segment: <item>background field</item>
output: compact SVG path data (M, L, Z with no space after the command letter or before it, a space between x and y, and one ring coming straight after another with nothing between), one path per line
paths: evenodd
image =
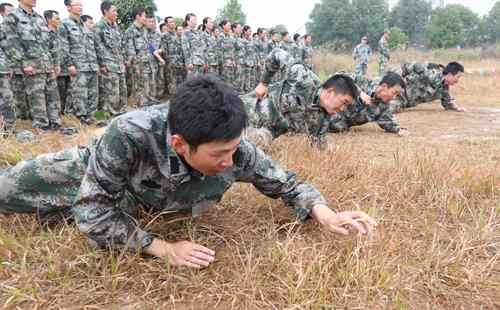
M395 55L393 62L415 59L442 62L460 58L471 71L453 91L458 103L466 107L469 113L444 112L438 103L423 105L397 116L401 124L412 133L408 138L401 138L385 133L375 125L359 127L346 134L333 135L337 147L327 153L308 148L303 137L286 137L278 139L271 153L281 163L318 187L336 210L360 209L375 217L381 223L373 238L338 237L321 230L314 221L300 226L293 222L292 212L280 202L265 198L248 185L236 185L212 213L195 222L181 217L163 217L156 220L144 213L141 221L151 231L168 240L190 239L217 250L217 260L210 268L200 271L169 268L164 261L143 258L124 253L110 253L90 248L73 225L60 225L50 229L40 228L32 216L8 216L0 219L0 308L177 309L500 309L500 92L498 75L486 74L493 69L500 70L498 59L480 59L477 51L439 51L426 54L411 52ZM81 134L72 138L46 134L37 142L22 146L11 140L0 141L0 160L3 167L44 152L55 151L89 140L93 133L92 128L82 128ZM349 56L320 53L316 59L317 68L322 76L352 65ZM372 63L370 73L376 69Z

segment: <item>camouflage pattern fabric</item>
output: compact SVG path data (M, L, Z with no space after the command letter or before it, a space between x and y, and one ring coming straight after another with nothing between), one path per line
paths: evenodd
M366 75L367 73L369 59L372 54L372 50L371 48L368 44L362 43L358 45L357 45L353 51L353 52L352 56L356 63L356 68L355 72L357 76L358 75L362 77Z
M245 39L245 53L243 58L244 60L241 86L242 84L242 91L246 93L251 91L257 86L256 73L256 68L259 63L258 47L255 41L251 39L249 40Z
M15 111L15 104L13 94L10 87L10 74L0 72L0 135L6 132L10 132L14 131L16 118ZM0 50L0 55L4 53ZM2 63L0 59L0 68ZM6 70L0 70L1 72Z
M152 69L150 81L150 87L152 91L152 97L158 100L161 96L164 90L164 86L165 82L163 74L163 67L156 57L154 55L152 51L154 50L156 51L160 49L161 41L161 37L160 33L156 31L152 31L147 29L149 47L151 48L150 53L150 60Z
M68 90L69 90L71 80L69 76L66 72L66 74L62 74L57 78L57 82L60 99L61 104L60 109L61 113L70 114L72 114L72 108L70 105L71 101Z
M125 77L126 70L124 63L125 59L123 51L123 37L117 24L111 24L103 18L95 26L96 40L97 60L100 68L106 68L107 74L100 73L99 78L99 104L98 109L111 113L113 115L125 113L127 105L127 87Z
M75 76L70 78L70 84L67 92L70 94L70 100L71 114L80 119L84 120L92 117L92 114L97 111L98 103L98 77L97 72L80 72Z
M205 31L203 33L205 41L206 49L205 56L206 54L206 61L208 66L206 72L213 75L218 76L220 72L219 63L220 65L220 59L219 61L220 54L217 40L211 32Z
M219 37L218 45L220 50L221 72L221 77L224 82L234 85L236 78L235 74L236 62L236 40L231 33L221 33Z
M51 53L54 49L50 41L50 31L46 24L45 20L35 12L30 13L21 8L14 9L5 19L4 23L6 38L6 42L4 49L9 59L14 67L13 69L18 76L13 88L16 92L21 93L21 84L20 79L23 73L23 68L32 67L35 75L22 77L25 96L25 102L23 102L23 95L18 93L17 97L22 101L18 102L20 117L26 117L29 115L33 120L33 127L47 129L51 124L60 126L59 112L60 102L57 87L53 70L55 66L54 60Z
M383 35L379 42L379 54L380 52L379 61L379 76L383 76L386 72L387 66L389 62L390 58L390 52L387 41Z
M233 81L233 85L236 89L236 90L240 92L244 92L244 68L246 60L245 59L247 41L241 37L237 37L235 40L235 57L236 62L235 71L235 80Z
M307 68L311 70L313 70L313 49L311 45L309 44L301 44L301 47L302 61Z
M79 229L95 244L103 248L125 248L135 251L149 246L153 239L152 235L138 227L138 221L125 210L140 204L155 212L191 210L195 216L204 211L212 211L210 207L220 201L227 190L236 182L252 183L262 194L275 199L280 198L293 209L298 219L304 221L308 219L314 206L327 202L313 186L299 181L294 173L285 170L251 143L242 140L234 156L234 166L225 172L211 177L206 177L186 166L170 146L171 135L167 123L168 109L166 105L158 105L147 109L140 109L115 118L101 138L89 148L75 148L59 153L42 155L32 160L24 161L0 174L0 212L7 213L29 212L38 214L42 220L57 213L69 214L67 209L71 209Z
M168 64L164 67L165 85L165 89L169 96L175 94L177 86L176 69L178 66L184 68L185 66L182 57L182 48L181 41L178 37L174 31L169 31L161 35L161 43L160 47L163 53L163 57Z
M442 107L447 110L456 110L457 108L455 101L451 96L449 86L444 82L442 69L430 69L428 63L410 62L402 65L397 71L403 78L406 84L406 90L390 103L393 110L396 111L413 107L423 103L429 103L436 100L440 100Z
M193 76L203 74L205 73L204 67L207 63L206 54L205 56L206 46L205 37L203 33L197 30L187 29L184 33L182 39L182 47L184 58L186 65L192 65L195 67L190 71L188 72L188 76Z

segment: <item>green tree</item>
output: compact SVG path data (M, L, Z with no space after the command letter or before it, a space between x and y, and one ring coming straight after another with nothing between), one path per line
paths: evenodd
M115 0L113 1L117 8L118 12L118 22L122 29L126 29L134 20L133 12L136 8L141 7L145 8L148 14L152 14L152 15L156 12L157 8L154 0Z
M397 27L392 27L390 28L391 34L388 44L390 49L394 49L398 48L400 49L404 49L408 46L409 42L409 38L407 34L401 29Z
M216 20L218 21L227 20L233 23L239 23L243 25L246 24L246 14L242 11L242 6L239 0L226 0L225 4L224 4L223 8L219 9Z
M439 8L435 9L432 15L431 20L425 31L425 37L428 46L432 48L446 48L459 45L468 46L476 46L481 43L482 37L481 29L482 27L481 19L473 12L469 9L461 5L449 5L444 8Z
M428 23L432 13L432 2L428 0L399 0L391 12L391 25L399 28L408 35L411 43L423 43L424 39L424 34L425 28Z
M493 42L499 43L500 39L500 1L497 1L494 5L486 19L485 24L488 37L489 40Z
M280 34L284 32L287 32L288 31L285 25L281 24L280 24L278 25L277 25L271 28L271 32L273 30ZM293 37L293 34L292 35Z
M355 25L353 32L354 37L351 38L350 42L354 44L359 42L363 36L368 36L373 43L378 42L385 28L388 28L389 10L388 3L384 0L352 0L352 5L354 13L352 18Z

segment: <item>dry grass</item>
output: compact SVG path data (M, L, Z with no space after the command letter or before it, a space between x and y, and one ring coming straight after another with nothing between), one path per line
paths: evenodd
M190 239L217 250L217 260L210 268L200 271L170 268L162 261L92 249L73 226L60 225L50 230L39 228L32 216L10 216L0 220L0 308L177 309L499 309L500 305L500 106L497 78L467 75L456 90L456 98L470 110L466 115L444 112L435 104L422 106L398 116L402 125L411 131L411 137L400 138L384 133L372 124L334 137L337 143L336 151L322 152L308 148L302 137L285 137L278 140L272 154L281 163L318 187L337 210L358 209L366 211L381 223L377 233L373 239L337 237L323 231L313 222L300 226L292 222L292 212L279 202L265 198L248 185L236 185L213 213L195 222L181 218L167 217L154 221L149 230L168 240ZM92 130L84 129L77 138L68 138L52 135L42 137L40 142L20 146L11 140L0 142L0 160L12 163L39 153L89 141ZM483 62L470 61L467 66L500 65L496 60ZM142 224L148 223L152 217L144 213ZM347 55L334 58L347 59Z

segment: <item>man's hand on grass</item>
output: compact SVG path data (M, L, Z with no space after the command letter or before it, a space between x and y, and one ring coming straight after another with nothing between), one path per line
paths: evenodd
M317 205L312 210L313 217L324 227L331 232L343 235L349 235L351 230L357 231L360 234L369 234L377 225L376 221L365 213L360 211L349 211L336 213L326 206L324 205Z
M155 238L150 246L145 249L145 253L156 257L168 259L169 263L173 266L185 266L198 269L206 268L215 260L215 252L203 246L187 241L181 241L173 243L170 243L160 239Z

